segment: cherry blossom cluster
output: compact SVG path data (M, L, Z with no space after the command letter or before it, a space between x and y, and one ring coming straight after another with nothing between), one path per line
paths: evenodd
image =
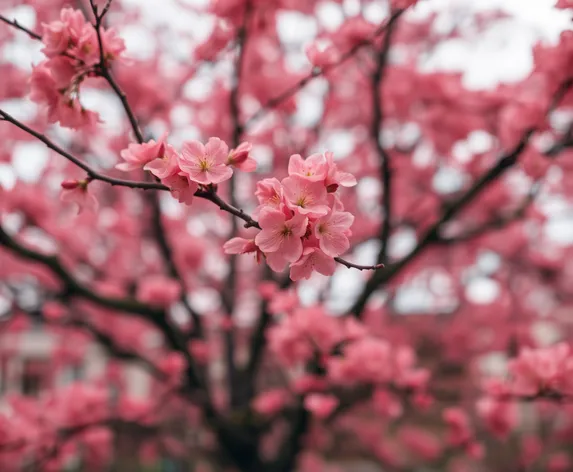
M536 349L524 348L517 358L511 360L508 367L510 375L509 379L504 384L507 393L516 397L568 396L573 394L573 354L569 345L565 343L560 343L555 345ZM499 386L490 385L488 389L499 390Z
M172 196L182 203L190 205L197 190L201 187L213 186L230 179L233 174L233 167L246 172L253 172L256 168L256 162L249 154L252 148L251 144L246 142L231 150L223 140L213 137L205 144L195 140L184 142L180 153L174 147L166 143L167 135L165 132L157 141L151 140L142 144L131 144L120 153L124 161L116 166L121 171L132 171L141 168L150 172L165 185L170 189Z
M314 270L324 275L332 275L335 270L335 258L341 255L349 249L350 228L354 220L354 215L344 211L344 205L335 193L340 186L349 187L356 185L356 179L350 174L339 170L331 152L321 154L313 154L304 160L299 154L291 155L288 166L288 176L281 180L270 178L258 182L255 194L259 203L253 214L258 217L261 230L252 240L237 237L230 240L224 246L226 253L231 254L255 253L258 259L262 253L272 270L280 273L288 263L290 269L291 280L309 279Z
M42 465L46 463L44 470L59 470L75 453L75 445L69 444L62 448L66 441L64 431L77 429L80 439L85 445L90 462L103 466L111 455L111 433L102 423L110 417L108 392L100 386L75 383L57 392L48 394L38 401L33 401L15 396L6 397L7 406L12 413L8 415L0 415L0 433L5 449L0 450L0 463L2 470L15 471L20 470L22 457L35 457Z
M573 357L570 346L564 342L551 346L534 349L530 348L524 348L517 358L511 360L508 365L509 379L491 378L484 383L485 396L477 402L477 411L491 432L498 437L502 438L507 436L517 425L519 421L519 409L516 401L525 400L543 399L560 401L569 399L573 393Z
M376 25L367 21L363 18L359 16L355 16L342 23L338 29L333 32L330 32L318 38L307 46L305 51L308 59L313 66L321 69L330 67L341 62L342 58L351 49L372 39L376 34ZM391 6L395 11L402 10L413 7L419 0L391 0Z
M47 108L49 121L53 123L58 122L63 126L75 129L96 124L98 120L97 113L85 109L80 102L80 88L86 79L100 75L98 69L103 59L105 67L120 57L125 48L124 42L113 29L100 29L99 36L94 26L86 20L81 10L63 9L60 14L60 19L43 25L42 41L44 45L42 51L47 59L33 68L31 79L31 99ZM99 40L104 51L100 51Z
M324 370L324 376L303 375L295 381L295 390L299 393L308 393L305 406L319 418L327 417L338 404L338 400L327 392L329 387L373 386L376 390L373 400L378 411L388 416L399 416L402 410L400 402L391 392L392 388L415 394L420 401L425 400L424 396L430 373L425 369L416 367L416 356L411 348L404 346L394 346L389 341L371 335L364 324L352 318L338 319L327 314L322 306L301 307L293 297L284 298L278 303L273 303L271 310L286 310L278 323L270 329L268 339L270 348L282 365L293 368L315 360ZM289 396L280 389L266 392L255 400L255 409L264 414L273 414L289 400Z

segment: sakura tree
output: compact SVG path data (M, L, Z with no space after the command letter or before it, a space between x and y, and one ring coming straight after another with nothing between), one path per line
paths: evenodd
M425 13L434 0L180 0L139 2L128 0L4 0L0 5L0 310L0 360L3 394L0 421L0 466L2 471L155 470L166 459L180 471L340 471L343 457L358 457L385 471L567 471L573 469L573 340L569 313L573 300L573 239L554 236L573 205L573 38L570 0L559 0L551 12L564 20L564 30L534 45L532 69L520 80L498 82L489 87L471 87L462 73L425 67L441 45L474 38L511 23L504 11L456 12L465 18L449 28L440 27L440 12ZM35 397L25 394L6 366L19 355L23 335L32 332L49 341L46 376ZM65 382L55 380L87 363L96 344L107 353L101 369ZM281 32L288 15L300 23L299 39L310 24L311 38L289 43ZM146 392L130 389L129 372L134 365L146 372Z

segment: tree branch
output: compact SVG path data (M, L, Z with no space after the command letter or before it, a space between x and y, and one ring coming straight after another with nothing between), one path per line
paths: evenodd
M541 187L540 182L536 181L518 208L508 214L500 216L478 227L468 230L462 234L450 237L446 237L440 236L436 242L438 244L444 244L444 245L461 242L465 242L485 234L490 231L502 228L509 224L522 218L529 207L535 199Z
M439 240L439 231L444 224L449 221L471 202L484 189L514 164L519 156L525 148L533 132L530 130L524 136L517 145L514 150L500 158L497 164L476 181L472 187L452 204L442 215L440 219L426 231L414 249L403 258L397 262L389 265L384 270L377 272L368 281L359 297L350 310L356 317L360 317L370 296L377 290L379 286L387 282L400 272L430 244Z
M97 70L100 76L106 80L120 100L128 118L137 141L140 144L144 142L143 134L140 128L134 113L129 104L126 96L113 77L106 60L101 31L102 23L105 16L110 9L112 0L107 0L100 14L97 6L94 2L94 0L90 0L90 5L95 18L95 22L94 27L96 31L100 53L100 61Z
M42 36L41 35L36 33L20 24L17 20L11 20L7 18L2 15L0 15L0 21L1 21L11 26L24 32L30 36L32 38L36 40L42 40Z
M233 127L231 144L233 148L239 146L243 130L240 113L240 89L246 48L248 36L248 24L251 12L251 0L246 0L243 15L243 22L238 31L236 43L238 51L234 71L233 81L230 96L230 111ZM225 354L228 372L228 378L231 408L239 407L241 402L238 393L238 385L239 379L234 357L235 353L235 333L232 323L224 330ZM222 300L228 316L232 318L233 310L236 300L237 265L238 257L234 254L229 257L229 271L225 286L222 293ZM232 174L229 184L229 192L230 204L234 207L238 207L236 192L236 175ZM231 218L232 227L230 238L237 236L238 232L237 219Z
M321 68L316 67L307 75L295 84L278 95L270 99L259 108L245 123L245 128L253 125L266 115L267 112L277 107L286 100L294 95L315 78L322 76L338 67L354 56L360 50L364 47L372 44L386 29L390 23L394 21L403 14L405 10L396 10L387 21L380 25L373 33L370 37L358 43L341 56L339 61Z
M178 282L181 290L181 294L180 301L183 305L191 317L194 323L193 332L194 336L201 337L203 336L202 324L200 314L191 307L186 296L187 288L183 277L179 271L173 257L173 252L168 240L162 220L159 198L159 194L155 193L148 196L151 207L152 215L152 229L167 269L169 275Z
M381 285L387 282L400 272L429 245L439 241L439 233L443 225L452 219L481 193L487 187L516 163L518 158L527 146L535 130L529 129L524 134L513 150L500 157L496 165L484 174L460 197L449 206L438 220L425 232L416 246L402 259L388 266L384 270L376 272L368 281L358 298L351 308L350 313L359 318L362 314L369 298ZM573 79L567 79L558 89L552 101L549 111L553 109L573 84Z
M377 56L376 67L371 79L372 89L373 118L370 133L380 160L380 177L383 188L381 205L383 210L383 220L381 225L379 238L381 246L377 258L377 264L385 263L387 258L388 244L391 231L391 197L392 191L391 184L392 172L389 152L385 150L380 138L380 135L384 117L381 89L388 63L393 33L395 30L399 16L397 15L391 17L388 23L382 46Z
M37 139L46 145L50 149L61 155L74 164L86 172L90 180L97 180L105 182L115 186L121 186L136 189L144 189L169 190L167 187L159 183L151 182L142 182L113 178L100 173L95 170L78 158L61 148L44 135L32 129L6 112L0 109L0 117L4 120L19 128Z

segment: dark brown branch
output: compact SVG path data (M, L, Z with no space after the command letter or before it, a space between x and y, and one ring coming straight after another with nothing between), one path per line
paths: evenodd
M152 217L152 230L162 256L167 268L169 275L178 282L181 290L181 295L180 300L194 322L193 335L199 337L203 336L201 320L200 315L190 306L186 296L187 288L183 278L178 269L173 257L173 252L168 240L162 220L159 198L158 193L149 195L149 201L151 205Z
M361 316L369 298L379 287L390 280L400 272L428 246L439 241L440 237L440 231L445 223L449 222L480 194L487 187L516 163L518 158L527 146L535 130L531 129L525 132L515 148L499 158L497 164L475 181L473 185L461 196L448 207L437 221L423 234L415 248L402 259L387 266L384 270L376 272L368 281L358 298L351 308L350 313L357 317ZM558 105L562 98L573 84L573 80L569 79L563 82L555 94L548 112Z
M0 21L1 21L11 26L24 32L30 36L32 38L36 40L42 40L42 36L27 28L22 25L16 20L10 20L2 15L0 15Z
M100 76L106 80L120 100L128 118L137 141L140 144L144 142L143 134L133 111L130 106L126 96L113 77L106 60L101 31L103 19L111 6L111 0L108 0L100 14L97 6L94 2L94 0L90 0L90 5L95 18L95 22L94 27L96 31L100 53L100 61L97 70Z
M307 430L311 419L310 414L304 407L304 397L299 397L297 406L293 415L289 417L291 425L291 429L278 452L277 456L268 469L277 472L289 472L295 469L296 461L297 457L303 446L303 437Z
M387 68L392 40L392 36L400 16L392 16L388 23L382 46L377 57L375 69L371 79L372 87L372 94L373 116L370 133L380 160L380 178L383 188L381 205L383 210L383 220L381 225L379 238L381 246L377 258L377 263L381 264L387 261L388 244L391 232L391 196L392 192L391 183L392 181L390 155L384 148L380 138L381 130L384 118L381 88Z
M7 234L0 225L0 245L19 255L21 257L30 261L38 263L49 269L52 273L58 277L63 284L67 294L79 296L95 303L100 306L127 313L134 314L146 317L152 320L156 320L165 316L163 310L146 305L134 299L127 299L107 297L97 293L74 278L71 273L67 270L56 256L43 254L28 248L18 242Z
M184 338L171 324L168 320L165 311L142 303L136 300L107 297L96 292L92 289L84 285L73 277L56 256L42 254L24 246L11 237L0 226L0 245L27 260L41 264L52 272L63 283L65 295L69 297L80 297L103 307L139 316L150 321L161 330L171 348L182 353L188 363L187 375L190 382L190 387L194 388L201 385L199 378L195 370L193 361L190 355Z
M471 202L497 178L503 174L514 165L518 157L526 147L533 132L528 130L515 148L507 154L501 157L496 165L478 179L467 192L450 205L437 222L433 225L423 234L415 248L402 259L388 266L383 270L375 273L368 281L359 297L350 310L355 316L360 317L370 296L382 285L399 273L429 245L439 240L439 233L444 224L448 222Z
M183 279L173 259L172 250L167 239L161 216L158 194L152 194L149 198L152 209L152 220L153 232L161 253L166 264L170 276L179 282L181 290L181 302L194 321L194 334L202 337L202 329L200 316L189 304L186 297L186 293L187 289ZM92 0L89 1L95 18L95 23L94 28L96 29L100 51L100 61L98 69L98 73L106 80L120 100L127 116L136 139L139 144L144 143L144 137L134 113L128 101L125 93L112 76L110 69L106 61L101 34L101 29L103 20L111 5L111 0L107 1L100 14L97 7Z
M333 64L328 65L321 68L316 67L306 76L295 84L278 95L272 98L260 107L258 111L253 114L245 123L245 127L249 127L258 121L269 111L277 107L286 100L294 95L315 78L322 76L338 67L354 56L360 50L366 46L370 45L377 40L380 35L386 30L390 23L394 21L403 14L404 10L396 10L389 19L377 28L370 37L358 43L342 55L339 61Z
M1 21L29 35L30 38L41 41L43 36L21 25L17 20L10 20L2 15L0 15L0 21ZM67 52L62 52L60 54L76 61L83 64L83 61L75 56Z
M534 201L541 187L539 182L536 182L528 193L521 204L514 210L508 214L500 216L478 227L468 230L462 234L449 237L440 236L436 243L441 244L450 244L462 242L466 242L496 229L500 229L515 221L517 221L524 217L526 211Z
M355 269L360 271L369 270L367 271L381 269L386 266L383 265L385 264L367 265L362 265L356 264L346 260L339 257L335 257L334 260L350 269Z
M142 182L113 178L100 173L95 170L78 158L61 148L44 135L32 129L23 123L17 120L5 111L0 110L0 117L4 120L14 125L42 142L50 149L61 155L81 169L85 171L91 180L97 180L105 182L115 186L120 186L137 189L144 189L169 190L167 187L159 183L151 182Z
M246 0L243 15L243 22L237 33L236 45L237 49L237 57L234 69L233 83L231 88L229 105L233 129L231 143L233 148L239 146L243 130L240 113L240 90L244 64L245 54L248 37L248 24L251 12L251 0ZM225 355L228 373L228 382L230 393L231 408L239 407L241 402L240 395L238 395L239 383L238 373L235 361L235 333L232 323L226 329L223 335L225 346ZM238 259L237 255L231 255L229 259L229 271L225 286L222 293L222 301L228 316L232 317L234 306L236 302L237 266ZM234 207L239 207L236 192L236 177L234 173L229 182L229 192L230 204ZM235 237L238 233L237 219L231 218L232 227L230 237Z

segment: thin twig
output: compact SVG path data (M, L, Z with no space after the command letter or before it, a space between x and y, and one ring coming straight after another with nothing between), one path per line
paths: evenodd
M389 152L386 151L380 138L381 130L383 124L384 116L381 90L388 64L393 32L395 31L399 16L392 16L388 24L381 49L379 51L374 72L371 79L372 85L372 94L373 116L370 133L380 160L380 178L383 186L383 190L381 204L383 211L383 218L380 230L380 248L376 263L381 264L387 261L388 245L391 232L391 222L392 172Z
M7 18L2 15L0 15L0 21L1 21L28 34L31 38L42 41L42 36L27 28L22 25L16 20L11 20Z
M100 173L96 171L77 157L66 151L57 145L44 135L34 130L16 119L6 112L0 109L0 117L4 120L14 125L42 142L50 149L61 155L74 164L86 172L91 180L97 180L105 182L115 186L121 186L131 188L142 189L169 190L167 187L159 183L151 182L142 182L113 178Z
M278 95L270 99L259 108L244 124L245 128L249 127L257 122L269 111L277 107L286 100L294 95L314 79L322 76L338 67L354 56L360 50L364 47L370 45L377 40L380 35L387 29L389 25L404 13L404 10L396 10L387 21L382 24L366 39L356 44L340 57L339 61L325 66L321 68L316 67L307 75L295 84Z

